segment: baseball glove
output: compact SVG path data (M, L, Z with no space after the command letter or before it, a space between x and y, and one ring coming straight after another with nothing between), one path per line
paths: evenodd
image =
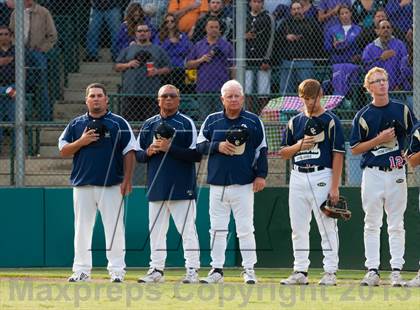
M332 203L330 199L328 198L320 207L323 213L327 216L333 218L341 218L347 221L351 218L351 212L348 208L347 202L344 197L340 196L338 201L334 206Z
M314 118L309 118L305 125L304 134L306 136L314 136L315 138L315 143L319 143L325 140L325 132L323 127L323 123L318 119Z
M99 134L99 138L103 138L108 130L107 131L107 127L99 120L96 120L94 119L90 121L89 122L87 125L87 130L91 130L94 129L96 134Z
M247 127L234 125L226 131L226 140L232 144L235 145L236 149L235 154L239 155L243 154L245 149L246 143L248 141L249 137L249 132Z
M156 128L154 132L154 136L156 139L160 139L163 138L168 139L172 138L175 134L175 129L167 124L166 122L161 122Z

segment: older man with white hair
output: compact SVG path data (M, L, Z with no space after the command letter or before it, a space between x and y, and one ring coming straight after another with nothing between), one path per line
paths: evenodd
M223 267L225 260L226 241L230 216L232 210L236 225L236 230L242 257L243 274L244 282L248 284L255 284L257 280L254 270L254 266L257 262L253 218L254 193L264 189L268 170L267 157L267 146L263 124L256 114L243 110L244 96L242 85L235 80L229 80L221 88L221 100L224 107L223 111L217 112L209 115L202 124L197 142L197 151L204 155L208 155L208 174L207 181L210 185L210 229L212 269L206 278L199 282L204 283L223 283Z

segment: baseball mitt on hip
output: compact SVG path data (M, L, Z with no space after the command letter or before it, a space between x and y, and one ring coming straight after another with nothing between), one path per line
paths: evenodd
M322 212L327 216L333 218L339 218L343 219L347 221L351 218L351 212L348 208L348 206L347 202L344 197L340 196L338 202L334 205L329 198L320 206Z

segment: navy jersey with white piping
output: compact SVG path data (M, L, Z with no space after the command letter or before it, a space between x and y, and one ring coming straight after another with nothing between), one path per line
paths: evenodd
M146 120L140 131L137 141L139 146L139 151L135 153L137 161L147 163L147 179L148 187L147 196L150 201L177 200L188 200L196 198L196 175L195 162L200 162L201 156L196 150L197 132L193 121L184 114L178 112L173 115L165 118L160 115L156 115ZM175 133L173 137L169 151L165 153L161 152L150 157L147 156L146 151L149 146L153 143L153 138L156 128L163 122L175 129Z
M330 111L326 111L319 116L313 117L323 130L324 140L314 144L313 148L297 152L293 157L293 164L300 166L319 166L332 168L333 152L345 153L343 128L340 121L336 115ZM288 121L287 127L283 135L282 146L291 146L295 144L304 137L304 133L306 125L310 118L303 113L300 113Z
M420 122L417 122L412 131L410 138L409 144L407 150L407 156L409 157L415 154L416 153L420 152Z
M197 150L204 155L209 155L208 164L208 175L207 182L212 185L245 185L253 182L256 177L266 178L268 172L267 151L267 147L264 127L257 115L247 111L242 111L237 119L228 119L223 111L210 114L205 120L201 127L197 143ZM249 137L243 154L230 156L218 152L219 143L226 141L226 131L233 126L238 126L247 127L249 133Z
M123 181L124 175L123 156L131 150L136 150L137 146L134 135L128 122L121 117L108 111L105 115L99 118L93 118L87 113L76 118L71 121L60 136L58 145L60 150L67 144L74 142L79 139L90 122L94 120L101 123L105 128L104 136L97 141L85 146L81 148L74 154L73 161L73 166L70 178L71 184L75 186L91 185L98 186L110 186L119 184Z
M396 137L393 141L379 145L372 149L362 154L361 167L362 169L368 166L385 167L392 168L399 167L405 164L402 154L408 134L412 131L414 125L417 121L415 116L411 109L406 105L394 101L390 101L387 105L378 107L372 104L367 105L358 112L353 120L350 141L350 147L353 148L360 143L373 139L382 131L389 128L390 124L396 124L395 129Z

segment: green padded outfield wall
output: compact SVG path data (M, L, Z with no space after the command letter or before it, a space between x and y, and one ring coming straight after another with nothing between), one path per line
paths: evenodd
M73 230L72 190L68 188L30 188L24 189L0 188L2 225L0 227L0 244L1 248L0 267L70 267L73 259ZM293 261L291 241L291 232L288 211L288 188L268 188L255 196L255 229L258 252L258 267L280 267L291 268ZM148 212L144 188L135 188L125 204L126 242L127 246L126 261L128 267L141 266L148 266L150 250L148 240ZM360 188L343 188L340 193L347 197L353 216L349 222L339 221L340 245L340 269L363 269L364 258L363 249L363 213L360 200ZM420 216L418 204L418 188L410 188L407 210L405 214L406 240L405 270L417 270L420 257ZM197 209L197 225L201 251L201 261L203 266L209 266L209 243L208 188L201 188ZM168 234L167 243L168 251L167 266L184 266L181 238L171 222ZM93 240L93 261L95 266L105 266L106 262L104 249L105 245L102 226L98 215ZM311 230L311 241L310 258L312 267L322 267L322 255L318 230L313 219ZM240 255L234 231L234 224L231 220L226 266L240 266ZM386 216L384 216L384 223L381 238L381 256L382 268L389 269L388 243L386 231Z

